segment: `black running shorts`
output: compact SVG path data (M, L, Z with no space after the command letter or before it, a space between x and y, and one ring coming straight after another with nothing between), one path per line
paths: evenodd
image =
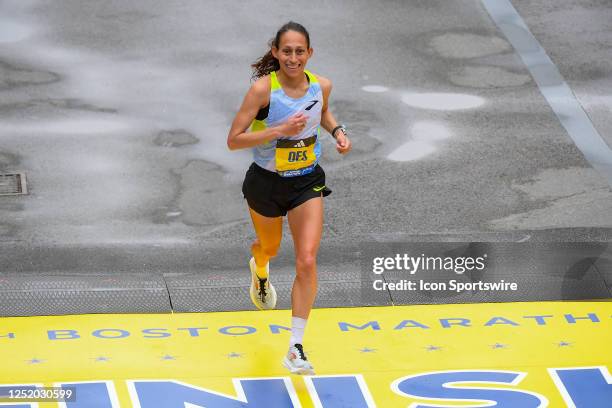
M253 162L246 173L242 188L243 194L248 203L249 207L261 215L268 217L286 216L287 212L312 198L328 196L332 191L325 186L325 174L323 169L317 164L313 171L305 175L290 177L282 177L275 172L264 169Z

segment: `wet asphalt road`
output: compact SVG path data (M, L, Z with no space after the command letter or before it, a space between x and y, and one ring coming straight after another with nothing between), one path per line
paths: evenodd
M229 125L250 83L249 64L266 51L266 43L282 23L292 18L309 28L315 53L307 68L333 80L331 108L337 118L349 127L355 148L348 157L340 157L326 135L322 163L333 193L326 201L326 224L323 247L336 248L324 254L333 265L336 249L375 239L398 239L411 234L476 235L527 240L534 229L540 239L586 239L605 236L612 223L612 192L604 177L592 168L568 136L521 61L478 0L310 2L308 9L295 2L282 2L272 9L267 2L231 3L219 1L64 1L56 2L0 1L0 170L26 172L30 195L0 197L0 239L2 272L99 270L136 268L128 256L75 260L81 250L133 248L150 268L165 268L168 260L158 255L180 250L174 267L201 270L241 261L254 234L240 187L251 153L228 151L225 142ZM612 145L612 64L610 57L612 6L606 1L511 1L563 75L604 140ZM50 251L53 266L27 259L29 250Z

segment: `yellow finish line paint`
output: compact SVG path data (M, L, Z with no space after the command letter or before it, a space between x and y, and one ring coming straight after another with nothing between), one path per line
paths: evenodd
M612 302L535 302L531 303L430 305L320 309L313 310L304 339L305 350L315 369L315 377L291 376L280 363L288 348L290 312L285 310L212 313L53 316L0 318L0 393L4 398L0 406L29 407L105 408L110 407L170 408L343 407L481 407L496 401L499 407L570 406L594 408L612 406L612 379L609 370L612 365ZM74 387L77 400L61 405L57 402L28 402L6 399L8 391L29 386L31 390L38 387Z

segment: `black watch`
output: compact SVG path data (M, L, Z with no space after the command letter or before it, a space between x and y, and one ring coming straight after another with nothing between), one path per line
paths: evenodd
M345 126L343 125L338 125L340 126L336 126L332 131L331 134L334 139L336 139L336 133L338 130L342 130L345 135L347 135L347 130Z

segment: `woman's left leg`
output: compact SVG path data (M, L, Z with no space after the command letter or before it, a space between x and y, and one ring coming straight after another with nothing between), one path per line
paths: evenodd
M317 291L317 255L323 230L323 197L317 197L308 200L302 204L288 211L288 221L294 242L295 252L296 274L292 290L292 316L307 319L315 299Z
M315 197L288 211L288 221L293 238L295 251L296 275L292 290L292 313L291 336L287 355L284 360L284 364L292 373L313 375L314 371L303 350L302 341L308 317L316 297L317 287L317 272L316 259L322 233L323 219L323 197Z

